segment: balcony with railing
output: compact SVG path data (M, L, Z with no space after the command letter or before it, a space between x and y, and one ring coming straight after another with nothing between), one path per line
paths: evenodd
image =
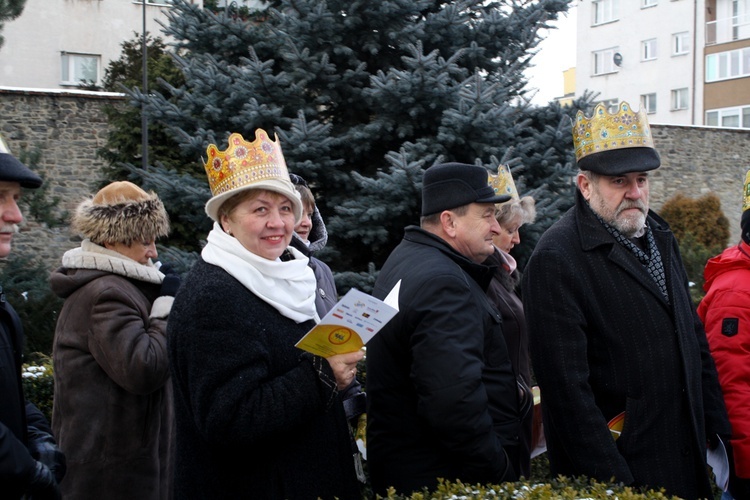
M750 14L730 17L711 21L706 23L706 45L713 45L746 39L750 39Z

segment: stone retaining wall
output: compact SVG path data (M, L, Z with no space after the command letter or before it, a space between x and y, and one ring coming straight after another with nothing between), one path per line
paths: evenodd
M83 198L89 195L101 178L100 168L103 163L97 157L97 151L106 144L109 126L102 110L104 105L125 102L121 94L78 91L41 91L6 89L0 89L0 132L14 155L18 156L22 151L38 149L41 154L36 170L45 180L48 195L60 197L59 212L71 212ZM71 234L68 227L49 228L34 221L25 221L13 243L13 252L34 254L51 269L57 266L64 251L79 245L80 239Z
M740 219L743 199L742 191L745 175L750 166L750 130L693 126L651 125L656 147L662 158L662 167L651 175L651 206L657 212L666 200L678 193L682 193L690 197L696 198L712 191L718 195L721 201L721 208L729 220L731 233L730 244L738 242L740 238Z
M91 193L101 178L99 167L103 164L97 157L97 150L105 145L109 127L102 110L104 105L125 102L121 94L78 91L35 91L0 88L0 132L16 156L24 149L39 148L41 153L39 172L45 179L51 196L60 196L60 211L72 211L83 198ZM732 232L731 243L739 240L739 223L742 201L742 184L746 170L750 167L750 130L687 126L651 125L655 143L661 155L663 167L652 174L651 205L657 211L666 200L679 192L695 198L713 190L721 197L723 210L729 219ZM27 221L14 241L14 251L35 254L52 269L58 265L63 252L78 245L79 239L70 233L68 228L49 228L33 221Z

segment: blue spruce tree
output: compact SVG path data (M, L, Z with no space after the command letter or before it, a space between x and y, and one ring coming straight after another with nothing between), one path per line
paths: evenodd
M540 234L572 203L572 147L569 130L572 108L530 106L525 74L540 40L540 32L567 10L571 0L495 1L377 0L278 0L260 12L214 11L176 0L163 30L176 41L176 60L185 78L179 86L162 80L160 91L145 95L135 88L130 91L135 102L145 102L149 119L163 125L177 142L188 167L179 172L156 166L143 171L133 167L143 183L161 193L176 223L196 226L195 243L206 236L207 219L197 223L209 194L201 160L209 142L224 148L229 133L238 132L251 141L257 127L279 135L289 170L308 179L330 232L327 253L322 256L338 274L342 293L352 285L368 291L374 274L402 236L405 225L418 223L422 171L437 162L452 161L480 164L495 170L500 162L510 164L521 193L534 195L540 206L540 220L527 233L520 249L521 264ZM205 183L203 193L185 174L186 170Z

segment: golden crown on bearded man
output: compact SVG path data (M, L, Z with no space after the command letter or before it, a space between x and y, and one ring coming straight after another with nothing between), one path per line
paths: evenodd
M580 160L588 155L605 151L627 148L642 147L654 148L653 139L644 109L634 112L629 104L623 101L619 105L616 113L609 113L606 106L602 103L597 104L590 118L586 117L582 110L577 112L572 131L576 160Z

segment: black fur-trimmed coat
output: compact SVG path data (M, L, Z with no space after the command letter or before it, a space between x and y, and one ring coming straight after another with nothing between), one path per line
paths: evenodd
M307 354L293 346L313 325L312 321L299 324L281 314L251 292L225 271L200 259L190 271L175 300L168 325L169 347L175 393L177 436L175 499L229 498L302 499L359 498L349 433L343 407L336 391L317 374L320 369L333 378L326 361Z

